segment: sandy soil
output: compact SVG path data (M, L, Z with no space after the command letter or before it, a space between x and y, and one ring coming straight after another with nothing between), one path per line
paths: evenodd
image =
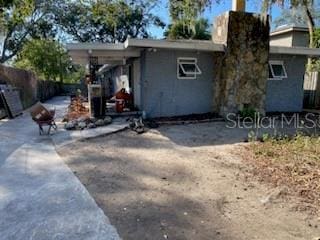
M88 190L116 228L123 239L134 239L138 240L149 239L155 240L162 239L186 239L190 240L235 239L283 240L296 239L308 239L315 240L320 238L320 219L310 216L305 212L294 211L296 203L293 198L286 202L286 198L278 197L282 191L278 189L272 189L246 177L249 170L237 153L243 146L243 142L247 135L247 131L240 129L226 129L223 123L208 123L193 125L167 126L152 130L142 135L127 131L104 137L73 144L57 150Z

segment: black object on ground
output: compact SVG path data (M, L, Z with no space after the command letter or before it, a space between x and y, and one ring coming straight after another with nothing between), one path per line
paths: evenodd
M92 113L93 117L97 118L102 117L104 117L106 113L105 111L106 109L106 98L104 97L93 97L91 100L91 105Z

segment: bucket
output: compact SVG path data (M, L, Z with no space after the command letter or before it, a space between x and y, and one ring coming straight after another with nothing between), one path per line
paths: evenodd
M121 113L122 113L125 106L125 102L124 99L116 99L116 112Z

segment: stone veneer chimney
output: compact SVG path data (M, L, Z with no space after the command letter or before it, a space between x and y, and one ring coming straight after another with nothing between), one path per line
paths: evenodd
M237 113L245 107L251 107L263 114L265 113L266 82L268 77L269 36L269 21L260 15L241 11L231 11L217 17L214 22L212 40L215 43L226 44L226 51L224 55L214 57L214 68L215 73L214 80L214 98L213 102L215 111L225 116L229 113ZM244 10L244 5L245 1L234 1L233 2L235 9Z

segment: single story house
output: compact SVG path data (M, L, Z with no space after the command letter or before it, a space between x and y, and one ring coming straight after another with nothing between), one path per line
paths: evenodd
M134 105L150 117L176 116L212 112L217 112L223 115L229 112L236 112L247 106L251 106L262 112L301 112L303 108L303 87L305 68L308 56L320 57L320 49L311 49L306 46L308 36L305 29L298 29L294 27L286 27L269 33L269 25L254 14L235 11L230 11L215 20L212 41L183 40L179 41L144 39L129 39L124 43L113 44L91 43L80 43L68 44L67 49L74 62L86 65L90 63L90 59L94 58L94 62L101 67L97 72L98 78L108 83L110 93L112 94L124 87L134 95ZM245 27L239 27L242 22Z

